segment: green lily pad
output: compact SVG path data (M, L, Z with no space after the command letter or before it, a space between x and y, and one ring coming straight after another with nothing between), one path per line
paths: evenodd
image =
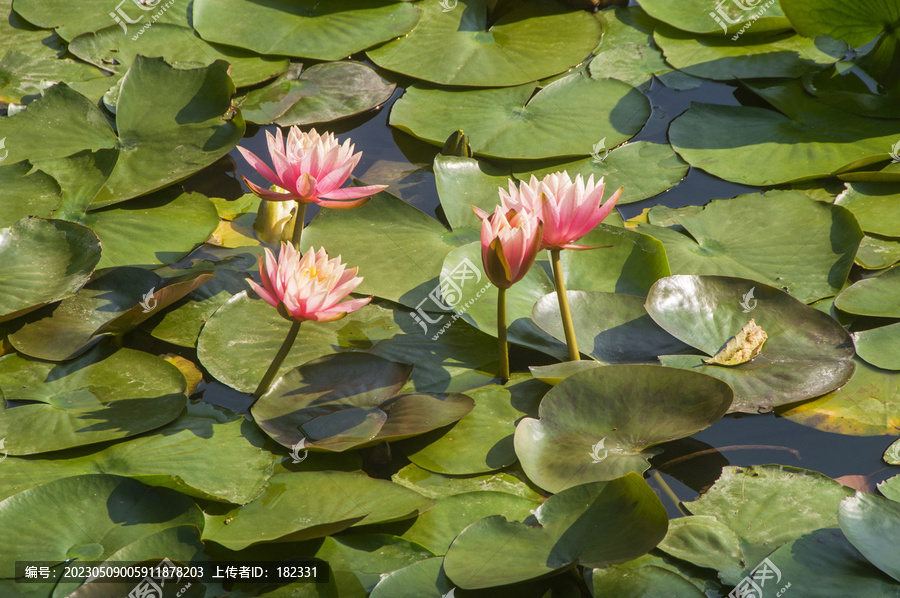
M504 472L464 477L448 476L434 473L411 463L392 475L391 480L396 483L415 491L429 498L440 498L453 495L481 491L506 493L537 502L543 501L543 496L531 488L525 481L527 479L521 471L515 470L516 475L512 475L509 470Z
M890 325L854 333L854 342L858 355L867 362L879 368L891 370L900 370L900 322Z
M850 10L838 0L783 0L782 7L785 15L796 30L803 35L813 38L826 35L834 39L843 39L853 48L861 47L877 37L900 17L900 11L895 2L864 1L861 11Z
M852 490L817 472L779 465L764 465L747 467L725 467L719 480L697 500L683 504L694 515L714 517L733 531L739 537L745 565L752 569L777 548L819 528L837 526L836 512L841 499L853 494ZM737 584L739 580L723 576L723 582Z
M589 64L589 71L592 77L599 78L609 77L625 82L644 91L648 90L654 76L667 87L678 90L692 89L698 87L703 81L673 69L663 58L660 51L652 41L653 28L659 23L650 18L640 6L616 7L614 11L605 11L598 13L603 23L603 37L600 45L594 52L595 56Z
M638 141L611 149L599 146L591 151L598 156L565 162L556 161L542 165L531 163L516 163L513 168L516 178L527 182L532 174L541 180L545 175L564 170L574 179L579 173L586 179L593 174L597 182L602 176L606 185L606 197L611 196L620 186L624 190L616 205L634 203L658 195L679 184L688 172L688 165L680 159L668 144L660 144ZM605 145L605 140L596 140L593 145Z
M900 503L900 475L888 479L878 484L877 487L881 494L893 501Z
M138 481L111 475L85 475L51 481L12 496L0 502L0 521L8 537L16 539L5 550L4 568L0 573L0 577L12 578L14 561L65 561L72 558L101 562L128 546L152 534L177 526L193 526L202 530L204 523L201 511L189 498L169 489L148 487ZM142 558L159 557L153 553Z
M13 164L6 164L0 165L0 185L10 197L16 197L18 201L5 201L0 204L0 227L9 227L19 220L27 216L50 216L59 204L61 199L60 188L55 179L44 172L33 170L31 165L26 161Z
M68 222L30 217L26 217L7 228L0 229L0 317L0 322L10 320L44 305L73 295L87 282L100 258L100 245L96 235L87 228Z
M839 174L838 178L844 181L853 182L900 182L900 162L896 163L891 161L862 167L862 170Z
M900 557L895 548L900 539L900 503L868 494L858 492L853 496L842 500L838 510L838 523L849 541L873 564L900 583Z
M568 361L546 366L530 366L529 369L533 377L547 384L554 386L572 374L602 366L606 364L591 360L581 360L577 361Z
M513 443L516 422L525 415L536 415L538 405L548 386L523 374L514 374L506 385L493 384L466 392L475 402L475 408L448 430L438 431L405 441L399 447L411 462L424 469L446 475L472 475L496 470L513 464L517 459Z
M388 0L331 0L324 6L312 0L268 0L263 4L241 0L197 0L193 5L193 26L204 40L250 49L259 53L302 57L320 60L339 60L380 43L408 33L419 20L422 11L411 2L396 2Z
M444 559L445 574L460 587L468 589L491 587L528 580L562 571L578 564L593 567L625 562L648 552L664 537L668 521L663 505L638 474L631 473L610 482L597 482L574 487L551 497L522 523L496 515L481 520L465 528L453 542Z
M137 55L146 56L161 56L167 63L177 66L207 66L220 59L230 62L231 68L229 74L237 87L250 86L269 79L285 71L290 63L284 58L261 56L238 48L209 44L202 39L189 27L163 22L155 22L151 27L143 31L135 41L135 31L126 31L114 24L99 30L80 35L72 40L68 47L69 52L87 62L120 76L125 74Z
M900 465L900 440L898 440L891 444L891 445L885 452L883 458L886 463L893 465Z
M642 473L650 467L648 460L654 453L652 446L694 434L720 420L732 404L733 392L725 383L706 375L652 365L618 365L596 368L571 375L552 388L540 403L540 419L524 418L518 424L515 435L515 450L528 477L547 491L555 493L580 484L614 479L630 472Z
M900 317L900 267L895 266L883 272L876 276L861 280L853 284L841 292L835 300L835 307L849 313L868 316L895 318Z
M855 363L856 367L852 377L838 389L815 400L779 411L779 415L798 423L828 432L858 436L900 435L900 372L880 369L856 358Z
M380 67L420 79L444 85L496 87L516 85L552 76L580 63L588 56L599 40L601 32L600 24L589 12L568 10L561 2L532 0L501 3L484 0L462 0L458 10L436 0L422 2L423 16L409 34L368 52L368 57Z
M280 541L298 541L330 535L358 523L373 524L401 520L414 517L432 506L433 502L410 490L389 482L351 473L327 471L282 474L271 477L265 493L254 501L224 513L206 515L204 540L215 542L231 550L240 550L257 543Z
M12 10L12 0L0 0L0 14L8 15L0 21L0 37L3 41L4 51L19 51L35 57L41 57L56 58L65 52L65 44L55 32L50 32L45 29L38 28L22 19L17 13Z
M714 5L704 0L685 0L676 4L665 0L642 0L641 7L652 17L684 31L703 34L726 35L726 29L717 22L716 17L727 25L727 35L733 35L748 23L753 22L752 34L785 31L791 29L791 24L783 14L778 2L771 5L754 22L751 17L758 15L763 6L762 0L748 0L744 2L726 2Z
M900 239L894 238L885 238L872 235L866 235L862 240L856 255L855 261L864 268L874 270L884 269L892 266L900 262Z
M713 517L699 516L695 515L671 520L668 532L658 548L667 554L693 564L722 572L723 579L732 579L739 578L745 564L739 538L731 529Z
M461 128L469 136L472 149L476 155L506 159L536 159L569 156L587 156L599 140L606 139L607 147L614 147L634 136L643 126L650 115L650 104L644 95L629 85L613 79L596 80L579 73L573 73L544 86L531 83L500 89L453 91L417 85L408 86L405 94L394 103L389 120L390 125L437 146L442 146L449 135ZM454 114L453 120L445 119L445 114Z
M132 478L149 485L166 487L194 497L241 504L252 500L262 493L273 466L273 455L260 449L264 438L254 426L240 416L204 403L188 404L187 413L158 430L98 449L81 449L67 452L64 456L8 457L7 467L0 468L0 500L29 488L61 478L91 473L101 473ZM241 462L241 468L233 468L233 462Z
M807 94L797 81L788 83L757 85L746 84L747 88L772 105L774 109L751 106L727 106L697 103L672 122L669 131L669 141L680 156L690 164L725 180L757 186L763 186L825 177L860 168L889 158L889 151L900 134L900 121L865 118L818 102ZM757 160L760 155L768 156L765 161Z
M637 296L614 293L579 291L567 291L576 337L580 351L587 353L602 363L657 363L657 356L691 352L691 347L680 341L657 325L644 309L644 298ZM533 321L549 334L560 341L566 342L556 292L543 297L536 302L532 312Z
M685 231L639 224L636 231L655 237L664 244L672 274L739 276L784 289L799 300L807 303L839 293L849 273L858 246L863 234L852 215L843 208L814 200L797 191L775 191L762 195L745 195L727 200L714 200L701 210L672 210L669 216ZM650 214L653 221L654 208Z
M179 416L185 405L185 379L176 367L153 355L126 348L111 353L100 348L95 348L77 359L63 364L29 360L17 354L0 357L0 371L5 379L0 388L6 400L24 401L28 404L0 409L0 437L5 438L7 451L13 455L28 455L128 437L163 426Z
M783 292L755 281L731 277L679 275L660 280L649 293L645 307L655 322L678 339L709 355L714 355L753 318L768 336L759 356L751 361L734 366L706 365L700 356L667 356L660 359L664 365L697 371L725 380L736 392L731 411L754 413L770 411L776 406L820 396L844 385L854 372L852 339L843 327L829 315L806 305Z
M374 70L363 64L350 61L317 64L304 70L301 64L293 64L288 71L266 86L249 92L240 103L243 116L249 122L264 124L275 123L281 126L304 125L329 122L371 110L390 99L395 87L380 77Z
M474 406L472 399L463 394L396 394L412 373L412 366L393 362L378 356L364 353L338 353L312 361L292 370L279 379L252 407L251 412L259 427L282 446L292 447L303 441L303 446L338 452L411 437L454 423L471 411Z
M13 50L0 55L0 101L9 104L26 104L29 100L40 96L43 90L54 84L64 81L69 82L79 82L94 79L107 79L106 74L99 69L67 58L63 59L43 56L36 57ZM2 47L6 47L6 38Z
M187 4L177 2L163 9L159 1L140 3L124 3L114 7L97 4L74 5L63 0L15 0L15 11L30 23L45 28L55 28L58 35L66 40L72 40L80 34L95 31L110 26L126 28L133 36L150 23L172 23L184 26L188 23ZM117 18L123 23L118 24Z
M184 280L176 280L165 286L157 274L141 269L126 267L97 271L90 281L73 297L66 298L48 314L38 312L8 338L18 352L35 358L56 361L71 359L105 336L126 333L151 316L154 309L163 309L210 279L212 274L197 273Z
M900 204L900 185L888 183L860 183L847 183L846 190L835 199L834 203L845 207L851 211L857 219L862 229L867 232L890 237L900 237L900 214L897 209Z
M600 569L593 569L585 575L590 575L590 586L594 596L641 596L645 598L703 598L705 595L687 579L667 569L650 565L637 568L611 567Z
M507 189L509 180L513 178L508 167L500 167L477 159L451 155L437 154L434 159L433 166L435 177L435 183L444 215L454 231L464 228L472 229L473 239L477 237L481 224L481 220L472 209L472 205L491 212L494 206L499 204L500 200L498 192L500 188Z
M765 36L743 36L736 40L717 36L701 37L668 27L659 27L654 32L654 41L661 48L667 62L681 72L702 79L725 80L761 78L797 78L807 73L823 70L845 56L847 48L844 42L832 40L812 40L789 31Z

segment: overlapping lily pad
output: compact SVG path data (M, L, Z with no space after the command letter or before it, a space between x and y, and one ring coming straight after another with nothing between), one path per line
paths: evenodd
M900 204L900 185L888 183L847 183L845 191L836 198L834 203L845 207L851 211L858 220L862 229L867 232L890 237L900 237L900 210L897 209Z
M99 4L74 4L61 0L14 0L14 10L31 24L46 28L55 28L59 36L66 40L72 40L78 35L112 26L129 30L133 36L149 23L171 23L186 26L188 21L188 3L176 2L163 8L160 0L148 0L144 2L127 2L112 7Z
M852 339L843 327L830 316L795 299L783 292L755 281L730 277L679 275L658 281L647 297L646 309L655 322L674 336L708 355L714 355L753 318L768 336L759 356L752 360L735 366L707 365L702 362L707 356L667 356L660 358L665 365L698 371L725 380L735 391L735 400L731 410L742 412L766 412L776 406L820 396L844 385L854 372Z
M580 63L587 58L599 40L601 31L599 22L587 12L568 9L559 1L526 0L513 3L501 3L484 0L462 0L449 9L450 4L434 0L426 0L422 3L423 17L408 35L368 52L368 57L381 67L420 79L444 85L497 87L516 85L552 76Z
M317 64L306 69L300 64L292 64L290 69L267 86L249 92L239 103L243 116L248 122L261 123L275 123L281 126L303 125L328 122L351 116L372 109L388 100L394 91L395 85L385 82L374 70L363 64L350 61L342 61Z
M361 353L347 353L327 356L307 363L290 371L274 383L270 390L255 403L251 411L257 424L278 443L289 448L302 442L302 446L333 451L343 451L388 441L395 441L421 434L454 423L472 410L474 403L468 396L461 394L397 394L412 373L412 366L393 362L374 355Z
M849 313L868 316L895 318L900 317L900 267L895 266L876 276L858 281L840 293L835 300L835 307Z
M99 69L67 58L63 59L42 56L36 57L14 50L4 53L0 51L0 101L10 104L25 104L40 96L43 90L61 81L78 82L96 79L107 79L106 74ZM6 48L6 38L3 37L3 48Z
M890 325L854 333L854 341L858 355L867 362L879 368L893 370L900 370L900 322Z
M0 227L7 227L11 226L24 217L33 215L50 216L60 203L60 187L52 176L40 171L34 171L26 160L15 164L0 164L0 183L5 193L12 197L17 197L19 201L5 201L0 204Z
M239 550L258 543L278 541L297 541L330 535L358 523L373 524L410 518L429 509L433 502L410 490L389 482L351 473L328 471L324 472L300 472L273 476L264 494L246 505L218 514L207 514L203 540L216 542L232 550Z
M185 379L175 366L156 356L126 348L111 352L98 347L69 362L61 364L29 360L17 354L0 357L1 390L5 399L27 402L0 410L0 438L4 438L7 451L13 455L28 455L128 437L163 426L179 416L185 405Z
M638 225L637 230L663 241L672 274L741 276L784 289L802 302L810 302L837 294L842 288L852 266L856 251L863 234L853 216L842 208L814 200L797 191L774 191L763 195L744 195L728 200L714 200L700 211L696 208L666 211L655 208L650 211L650 222L655 223L654 216L659 211L666 212L668 221L663 226L679 225L683 229Z
M412 2L384 0L331 0L326 5L312 0L267 0L264 4L242 0L197 0L193 4L193 26L204 40L246 48L262 54L284 55L326 60L337 60L409 32L419 20L422 11Z
M641 473L650 467L648 460L655 452L649 447L668 441L689 436L717 422L730 407L734 394L727 384L710 376L688 371L649 365L618 365L597 368L571 375L563 380L547 393L540 405L540 419L525 418L518 423L515 436L516 452L528 477L544 489L555 493L580 484L617 478L631 471Z
M859 492L841 501L838 512L838 523L849 541L873 564L900 583L900 557L894 548L900 540L900 503L863 493Z
M682 2L674 3L663 0L644 0L640 5L652 17L684 31L703 34L732 35L736 33L756 15L751 30L753 34L769 32L785 31L791 28L791 24L784 15L778 3L768 6L762 15L758 15L762 5L762 0L749 0L745 2L725 2L713 5L703 0L686 0ZM726 23L727 29L718 22Z
M481 520L467 527L453 542L444 559L444 568L447 576L456 584L465 589L485 588L528 580L562 571L578 564L590 567L601 566L624 562L646 553L658 544L665 534L668 522L665 510L658 498L638 474L630 473L625 476L608 482L596 482L570 488L550 498L522 523L496 515Z
M411 85L392 108L389 124L440 147L455 130L462 129L469 136L473 152L477 155L508 159L535 159L570 156L587 156L601 139L606 139L607 147L614 147L634 136L649 118L650 106L645 96L629 85L613 79L596 80L579 73L573 73L544 86L531 83L502 89L451 91L419 85ZM453 121L440 117L449 113L454 115Z

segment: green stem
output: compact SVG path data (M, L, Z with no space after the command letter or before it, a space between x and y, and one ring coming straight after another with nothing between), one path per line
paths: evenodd
M296 212L294 218L294 223L292 237L292 243L299 252L302 233L304 227L306 203L297 200Z
M498 338L499 362L499 376L502 384L505 384L509 379L510 375L507 336L506 315L506 289L500 288L498 293L497 314Z
M560 249L551 249L551 262L562 322L569 351L569 356L571 361L576 361L580 360L580 353L578 348L564 281L561 269L560 256Z
M267 392L274 378L294 343L299 331L300 326L300 322L294 321L283 343L256 390L252 395L254 399L258 399L262 395Z
M679 498L663 479L656 470L652 471L652 476L663 491L673 503L674 505L683 516L688 516L688 514L681 506Z

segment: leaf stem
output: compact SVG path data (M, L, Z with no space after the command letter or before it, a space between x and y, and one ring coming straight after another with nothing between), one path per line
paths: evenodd
M507 337L506 314L506 289L498 288L497 318L498 334L499 366L499 376L502 384L504 384L509 380L510 374Z
M681 501L657 471L653 470L652 472L652 476L662 490L669 498L673 503L677 510L684 516L688 516L688 514L681 505Z
M257 388L252 395L254 399L257 399L267 392L272 382L295 341L299 331L300 326L300 322L294 321L282 345L259 384Z
M550 249L552 267L562 322L565 334L566 341L569 351L569 357L571 361L580 361L580 356L565 287L563 275L561 270L560 255L560 249Z

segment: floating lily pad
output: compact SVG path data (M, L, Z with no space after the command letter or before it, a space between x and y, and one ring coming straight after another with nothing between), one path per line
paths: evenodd
M892 266L900 262L900 239L896 238L887 238L871 235L866 235L862 240L856 255L855 261L864 268L875 270L884 269Z
M0 469L0 497L5 498L29 488L61 478L91 473L100 473L129 477L153 486L168 487L190 496L219 501L246 503L260 495L272 471L273 455L259 449L265 439L254 426L240 416L204 403L188 405L188 412L169 424L152 432L98 449L83 449L67 452L64 456L8 457L7 467ZM240 462L242 467L234 468L233 462Z
M847 10L846 5L837 0L784 0L781 5L785 15L796 30L803 35L812 38L826 35L834 39L843 39L853 48L861 47L874 39L887 29L887 25L900 17L895 2L864 2L865 10L859 11Z
M536 159L569 156L587 156L599 140L606 139L607 147L615 147L635 135L650 117L650 106L645 96L629 85L612 79L597 80L579 73L573 73L544 86L531 83L502 89L452 91L417 85L410 86L392 108L389 124L432 144L442 146L449 135L461 128L469 136L472 149L476 155L508 159ZM454 114L453 120L445 119L445 114Z
M293 64L288 71L266 86L249 92L240 103L243 116L249 122L264 124L275 123L281 126L304 125L329 122L370 110L387 101L393 93L396 85L387 83L373 70L364 64L348 61L317 64L306 69L301 64Z
M858 436L900 435L900 372L880 369L856 358L856 367L852 377L837 390L817 399L779 412L780 415L798 423L828 432Z
M569 361L543 366L530 366L529 369L533 377L546 383L554 386L564 379L573 374L584 370L591 369L605 365L592 360L581 360L577 361Z
M326 356L293 369L278 380L254 405L251 412L258 425L277 442L289 448L303 441L303 446L333 451L342 451L415 436L458 421L475 407L472 399L463 394L396 394L412 373L412 366L393 362L374 355L361 353L346 353Z
M674 572L657 566L650 565L637 568L630 568L614 566L600 569L593 569L586 573L589 578L590 586L595 596L609 595L614 596L641 596L645 598L702 598L706 596L698 588L685 578Z
M184 26L188 24L188 3L176 2L164 8L160 0L148 0L144 2L125 2L114 7L97 4L75 5L64 0L15 0L15 11L29 22L35 25L46 28L55 28L59 36L66 40L72 40L78 35L111 26L127 29L132 36L150 23L172 23ZM117 17L122 23L118 24Z
M330 535L358 523L372 524L401 520L414 517L432 506L433 502L410 490L389 482L351 473L328 471L324 472L299 472L273 476L264 494L254 501L221 514L207 514L203 540L216 542L232 550L240 550L257 543L279 541L297 541Z
M497 87L517 85L555 75L581 63L596 45L601 35L600 23L590 13L568 9L559 1L522 0L514 3L501 3L484 0L463 0L448 10L448 4L436 0L422 2L423 16L417 25L405 36L368 52L369 58L381 67L420 79L444 85Z
M896 440L898 441L893 442L889 448L885 452L883 457L885 462L892 465L900 465L900 440Z
M324 6L312 0L268 0L263 4L241 0L197 0L193 4L193 25L202 38L208 41L246 48L259 53L311 58L319 60L338 60L380 43L408 33L420 19L421 11L414 3L385 0L331 0Z
M886 497L896 502L900 503L900 474L882 482L877 485L879 492Z
M868 316L895 318L900 317L900 267L895 266L876 276L858 281L840 293L835 300L835 307L849 313Z
M536 415L538 405L548 386L523 374L515 374L505 386L494 384L466 392L475 402L475 409L446 431L438 431L405 441L400 447L409 460L423 469L447 475L472 475L496 470L513 464L517 459L513 442L517 421L525 415Z
M40 218L26 217L9 227L0 230L0 311L0 321L10 320L44 305L75 294L88 280L100 259L100 246L96 235L88 229L79 225L57 220L45 220Z
M602 363L657 363L657 356L691 352L691 347L680 341L664 330L646 313L643 297L614 293L579 291L567 291L576 337L580 351L587 353ZM533 308L532 317L536 324L556 339L566 342L556 293L551 293L538 300Z
M723 579L738 579L745 565L739 538L731 529L713 517L695 516L671 519L668 533L659 546L659 550L687 562L721 572Z
M22 19L17 13L12 10L12 0L0 0L0 14L8 15L0 21L0 37L3 41L4 51L19 51L35 57L41 57L56 58L65 52L65 43L57 34L34 26Z
M156 22L134 39L135 31L126 31L114 24L99 30L80 35L72 40L68 47L69 51L86 62L111 71L118 75L124 75L137 56L161 56L166 62L175 66L207 66L219 59L228 61L231 65L229 74L237 87L253 85L269 79L285 71L290 63L286 58L262 56L238 48L209 44L202 39L189 27L163 22Z
M49 216L57 208L61 199L59 186L54 178L43 172L33 170L31 165L26 161L13 164L6 164L0 165L0 185L8 196L17 198L17 201L3 201L0 205L0 227L9 227L19 220L27 216Z
M481 226L481 220L472 209L473 205L492 212L494 206L499 204L500 200L498 192L500 188L508 189L508 181L512 178L509 168L495 166L489 163L471 158L439 154L434 158L433 167L437 191L441 201L441 207L448 222L454 230L465 227L473 230L473 241Z
M879 368L891 370L900 370L900 322L890 325L854 333L854 341L858 355L867 362Z
M459 476L447 476L431 472L411 463L401 469L391 477L392 481L417 492L429 498L437 498L478 491L501 492L525 498L531 501L541 501L544 497L534 490L526 483L524 474L518 470L512 470L517 475L512 475L509 470L499 473L463 477Z
M746 86L776 109L751 106L731 106L697 103L672 122L669 131L669 140L680 156L690 164L725 180L757 186L763 186L830 176L842 172L857 169L889 158L889 150L900 135L900 121L875 119L854 115L816 101L805 92L799 82ZM763 154L767 160L758 160Z
M900 540L900 503L861 492L857 492L854 496L842 500L838 512L838 523L849 541L873 564L900 583L900 557L895 548Z
M522 524L497 515L480 520L464 529L454 541L444 559L445 574L460 587L468 589L491 587L528 580L562 571L577 564L593 567L625 562L648 552L664 537L668 521L663 505L639 474L631 473L610 482L597 482L574 487L551 497Z
M128 437L165 425L180 415L185 405L185 379L176 367L155 356L125 347L112 353L97 347L75 360L62 364L29 360L17 354L7 355L0 359L0 370L4 379L0 389L7 400L24 401L28 403L0 410L0 437L5 438L7 451L13 455L28 455Z
M837 294L843 288L863 234L852 215L841 207L814 200L797 191L773 192L762 195L745 195L727 200L714 200L701 210L673 210L668 213L672 221L684 229L638 225L637 230L663 241L672 274L739 276L782 288L801 301L810 302ZM652 223L657 209L649 212Z
M742 27L751 21L751 16L758 15L763 6L763 0L748 0L744 2L725 2L713 5L705 0L685 0L676 4L665 0L642 0L641 7L652 17L684 31L703 34L730 35L737 33ZM785 31L791 29L791 24L783 14L778 2L774 2L752 23L752 34L770 32ZM727 30L717 21L716 17L727 25Z
M150 316L154 309L163 309L208 280L213 275L199 273L180 281L173 281L164 287L160 277L152 272L136 268L118 268L99 271L75 296L65 299L49 313L39 312L9 337L17 351L32 357L54 361L71 359L105 336L128 332Z
M836 198L834 203L845 207L851 211L858 220L862 229L867 232L890 237L900 237L900 210L897 209L900 204L900 185L888 183L847 183L845 191Z
M107 79L106 73L94 67L67 58L63 59L52 57L36 57L14 50L0 55L0 101L10 104L26 104L31 100L41 96L42 91L61 81L76 82L98 79ZM6 40L4 36L2 48L6 48Z
M203 515L195 503L188 498L170 489L148 487L138 481L111 475L84 475L51 481L12 496L0 502L0 521L8 537L14 539L5 549L4 569L0 574L3 578L12 578L14 561L47 561L62 562L74 558L99 562L150 535L173 527L194 526L195 533L203 528ZM160 556L156 554L143 554L137 560Z
M614 479L632 471L640 474L650 467L648 460L655 452L648 447L694 434L721 419L733 401L733 392L724 382L702 374L650 365L617 365L597 368L573 374L563 380L547 393L540 405L540 419L523 418L516 427L515 448L524 470L530 479L547 491L555 493L580 484Z
M740 539L744 562L748 569L752 569L777 548L819 528L836 526L838 505L842 499L852 494L852 490L817 472L779 465L764 465L748 467L725 467L720 478L712 488L695 501L683 504L691 514L714 517L733 531ZM739 579L724 576L723 582L737 584Z
M830 316L793 298L782 291L752 280L727 277L678 275L658 281L647 297L646 309L655 322L678 339L709 355L714 355L753 318L768 336L758 357L748 362L733 366L705 365L699 356L666 356L661 359L664 365L689 369L722 379L735 389L735 399L730 411L754 413L769 411L776 406L820 396L844 385L854 372L852 339L843 327Z

